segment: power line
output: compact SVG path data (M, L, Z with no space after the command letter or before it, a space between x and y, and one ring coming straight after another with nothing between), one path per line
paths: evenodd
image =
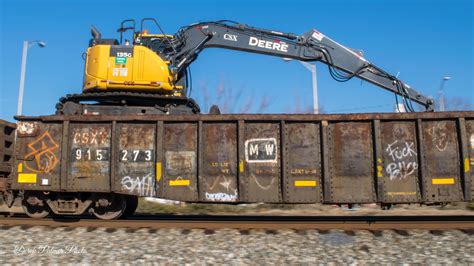
M382 104L384 105L367 106L358 107L352 108L342 109L328 110L329 113L334 112L341 112L348 111L361 110L377 108L385 107L390 106L392 106L392 104Z

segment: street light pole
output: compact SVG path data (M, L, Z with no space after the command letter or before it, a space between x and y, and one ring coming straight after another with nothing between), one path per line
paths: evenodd
M28 41L24 41L23 44L22 61L21 66L21 70L19 88L19 92L17 110L17 115L21 115L22 113L23 96L24 92L24 87L26 67L26 63L28 48L29 45Z
M443 87L444 89L444 84L449 80L452 78L448 76L444 76L446 77L443 77L440 84L439 93L439 101L440 111L445 111L445 101L444 92Z
M317 74L316 65L301 61L297 61L299 62L306 68L311 72L312 78L312 83L313 103L313 113L315 114L319 114L318 94L317 78Z
M296 60L300 63L311 72L312 78L312 83L313 103L313 113L315 114L319 114L318 94L317 78L317 74L316 65L312 64L311 64L307 62ZM283 58L284 61L292 61L295 59L287 58Z
M20 81L19 86L19 92L17 110L17 115L21 115L22 113L23 98L24 92L24 87L26 71L26 66L28 49L34 44L38 44L38 46L42 48L46 46L45 42L39 41L35 41L31 42L27 41L24 41L23 44L22 60L21 65Z

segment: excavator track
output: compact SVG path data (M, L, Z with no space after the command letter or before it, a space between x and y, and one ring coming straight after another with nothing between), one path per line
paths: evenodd
M63 115L101 114L106 115L135 114L139 113L144 114L195 114L200 113L200 108L192 98L162 95L150 93L144 93L115 91L117 92L93 92L78 94L69 94L64 97L61 97L56 105L56 114Z

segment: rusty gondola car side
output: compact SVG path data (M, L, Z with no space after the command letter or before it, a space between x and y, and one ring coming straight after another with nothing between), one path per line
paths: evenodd
M0 120L0 191L6 191L7 187L7 180L10 175L12 171L13 164L14 158L14 147L15 131L16 125L12 123L2 120Z
M406 203L441 203L472 200L474 188L472 170L474 154L474 112L382 114L316 115L191 115L171 116L159 115L18 117L16 145L12 174L7 181L10 190L31 192L37 199L34 204L44 201L57 213L78 213L90 207L110 205L112 200L107 195L149 196L191 202L243 203L248 202L297 203L326 203L331 204L376 202L385 204ZM41 190L57 196L53 199L44 195Z

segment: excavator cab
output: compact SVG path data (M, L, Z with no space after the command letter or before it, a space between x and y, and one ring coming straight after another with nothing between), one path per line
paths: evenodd
M183 80L182 77L186 73L172 73L172 69L169 68L169 62L160 56L160 52L170 48L170 41L173 37L172 35L158 34L150 34L142 28L145 21L155 19L143 19L141 25L140 31L136 32L135 27L135 20L126 20L122 22L118 32L120 32L120 40L110 39L103 39L97 29L92 27L92 38L86 53L85 64L85 71L83 85L83 92L125 91L140 92L148 92L167 95L178 96L185 94L185 82L176 82ZM132 40L124 40L123 35L130 30L133 32Z

